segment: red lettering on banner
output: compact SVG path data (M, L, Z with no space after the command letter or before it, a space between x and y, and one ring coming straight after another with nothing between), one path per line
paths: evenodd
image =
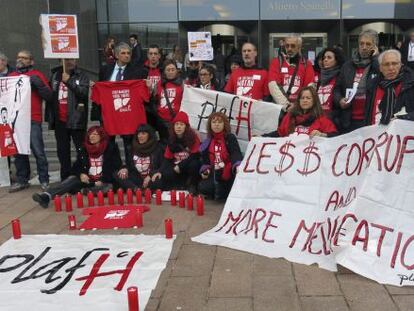
M356 242L363 242L363 249L366 253L368 244L369 236L368 222L366 220L362 220L357 227L355 231L354 236L351 244L355 246ZM359 235L362 229L364 229L364 236L360 237L362 236Z
M364 140L362 146L362 151L360 163L358 171L358 173L356 174L360 175L364 162L365 159L367 163L366 166L370 165L369 164L370 158L369 153L373 151L375 147L375 140L371 138L368 138ZM371 144L371 145L368 149L366 145L369 141Z
M238 233L237 234L237 230L236 232L238 225L242 223L248 216L249 218L246 227L239 232L243 232L243 230L247 230L252 219L252 213L251 209L248 209L246 212L236 224L234 225L233 229L233 233L236 237Z
M268 170L264 171L263 172L260 168L260 165L262 158L270 158L271 156L272 155L264 154L264 150L267 145L276 145L276 143L263 143L260 151L257 163L256 168L257 173L262 174L268 174L269 172Z
M403 247L401 254L401 259L400 257L401 265L404 267L408 270L413 270L414 268L414 263L410 265L406 264L405 259L407 249L414 240L414 235L413 235L409 238L408 238Z
M278 167L274 167L274 171L280 175L278 176L280 176L289 169L293 165L294 161L294 157L293 155L289 153L289 148L291 147L295 148L296 146L289 141L286 142L286 143L282 145L279 149L279 153L283 155L281 156ZM284 167L284 163L287 156L290 160L290 161L286 167Z
M79 295L82 296L86 294L89 288L95 279L95 278L107 276L115 274L122 274L121 278L117 285L114 289L118 291L121 291L129 276L135 264L144 253L140 251L134 254L134 255L129 261L125 269L120 270L116 270L104 272L99 273L100 268L110 255L108 254L102 254L98 259L93 266L89 275L75 279L78 281L85 281L85 282L80 291Z
M252 167L252 169L248 169L248 167L250 163L251 158L256 148L256 144L254 144L252 149L248 157L247 158L246 163L243 169L243 172L247 173L251 173L255 171L254 170Z
M276 212L270 211L270 215L267 222L264 230L263 231L262 236L262 240L269 243L274 243L274 240L272 239L267 239L266 236L267 231L269 228L270 227L277 228L279 227L271 223L272 220L274 216L282 216L282 214Z
M322 252L322 250L317 251L313 251L312 248L312 244L313 240L317 238L319 236L316 233L318 229L322 224L321 222L317 222L314 230L310 236L310 239L308 241L308 245L307 249L309 253L316 255L320 255Z
M315 142L311 141L310 140L309 146L304 149L302 153L305 153L305 160L304 165L302 170L296 169L298 170L296 171L305 176L309 175L315 172L319 169L321 162L321 158L317 152L316 151L320 150L315 146ZM312 154L317 161L317 163L313 168L309 168L309 163L311 159Z
M400 153L401 147L401 140L400 135L396 135L397 141L397 149L394 155L394 159L391 165L391 167L388 166L388 159L390 156L390 151L393 135L390 135L388 140L385 152L384 164L384 168L389 172L393 171L399 157L398 157Z
M241 216L244 211L245 210L241 210L239 214L236 218L234 217L232 212L230 211L225 222L222 227L221 227L214 232L218 232L221 231L231 220L233 223L230 227L226 232L227 235L230 231L231 231L233 227L239 220Z
M414 140L414 136L406 136L403 141L398 163L396 171L396 174L399 174L403 163L404 158L404 154L409 154L414 153L414 149L409 150L407 149L407 145L410 140L412 141Z
M362 151L360 147L357 143L353 143L355 144L352 144L349 152L347 158L346 164L346 168L345 172L347 176L351 176L357 171L359 166L360 166L361 162ZM358 161L355 167L352 172L349 171L350 165L350 159L353 155L353 151L355 148L358 152L357 157L358 155Z
M378 171L382 171L382 166L381 161L382 163L381 157L379 151L378 152L379 147L383 146L386 142L388 138L388 134L389 133L385 132L378 136L378 142L375 147L374 152L369 162L369 165L367 166L370 166L372 160L373 160L375 154L377 158L377 165ZM385 140L381 141L381 139L383 136Z
M347 197L344 199L343 195L339 194L339 191L336 190L332 192L330 196L326 205L325 210L326 212L331 207L333 207L333 211L337 211L336 210L347 206L352 203L352 202L356 197L356 189L355 187L351 187L348 191Z
M250 122L252 101L245 101L241 100L240 102L239 109L239 113L237 117L235 119L237 120L236 135L239 135L240 126L242 121L246 122L247 123L248 135L248 139L250 142L251 138L251 126ZM246 108L247 108L247 115L243 116L242 115L243 109Z
M342 144L337 150L335 154L333 162L331 167L332 169L332 174L336 177L341 176L343 173L343 171L339 173L338 174L335 170L335 167L337 162L338 156L342 149L348 146L346 145L348 144Z
M302 251L306 250L307 246L309 242L312 237L312 234L316 227L317 223L313 223L311 227L309 229L306 225L305 220L301 220L301 221L292 239L290 245L289 243L289 248L293 248L299 235L303 229L308 235L308 237L302 249Z
M398 232L397 240L396 242L390 264L391 268L394 268L395 266L396 259L400 248L402 237L403 234L400 232Z
M345 234L341 232L345 223L348 218L352 218L356 224L358 221L358 220L354 214L345 214L338 229L335 234L334 239L334 243L332 243L336 246L338 246L338 241L339 235L340 235L344 236Z
M258 237L258 232L259 228L258 224L266 217L266 212L264 209L258 208L255 212L249 229L244 232L246 234L254 229L255 239L259 238ZM259 219L257 216L260 211L262 214L262 215Z
M394 229L381 225L373 223L371 223L371 225L372 227L380 229L381 231L380 238L379 236L377 247L377 251L376 253L379 258L381 255L381 249L382 245L386 232L393 232L394 230Z

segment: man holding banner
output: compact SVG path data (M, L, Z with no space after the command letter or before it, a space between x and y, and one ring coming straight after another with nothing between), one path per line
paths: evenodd
M46 77L39 71L33 68L34 62L33 57L31 52L27 50L22 50L17 53L16 67L16 71L9 75L14 76L24 75L30 77L31 90L31 119L30 142L31 150L36 158L37 170L42 189L46 189L49 183L48 164L44 147L42 132L42 101L45 100L47 102L52 100L52 93L48 85ZM16 192L24 189L30 186L29 182L30 176L30 169L29 156L26 154L17 154L15 158L16 174L16 183L11 186L8 192Z

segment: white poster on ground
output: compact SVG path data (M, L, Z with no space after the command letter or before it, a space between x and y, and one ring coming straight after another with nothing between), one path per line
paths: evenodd
M283 257L291 261L306 264L316 263L323 268L336 272L337 263L357 273L381 283L399 286L414 286L414 122L397 120L386 126L370 126L336 138L310 138L306 135L293 135L283 138L252 138L218 224L212 230L192 239L197 242L234 248L274 258Z
M80 236L58 235L25 235L19 240L10 239L0 247L0 310L16 311L39 310L45 311L66 310L105 311L128 310L127 288L131 286L138 287L140 310L144 310L152 291L156 286L160 274L166 266L172 247L174 239L167 239L163 236L129 235L96 235Z
M188 32L187 37L188 37L188 41L189 61L211 61L214 57L214 53L211 40L211 32Z
M8 156L14 154L13 150L17 149L17 153L22 154L30 154L31 103L31 93L30 78L27 76L21 75L23 76L5 77L0 77L0 110L1 114L0 127L0 152L1 156Z
M248 143L253 136L260 135L274 131L277 129L279 117L282 106L277 104L255 100L249 98L226 93L185 86L181 107L181 110L186 112L189 116L191 126L199 132L202 139L205 138L207 131L207 121L210 114L214 112L223 112L229 117L232 132L238 138L239 144L243 152L246 150Z

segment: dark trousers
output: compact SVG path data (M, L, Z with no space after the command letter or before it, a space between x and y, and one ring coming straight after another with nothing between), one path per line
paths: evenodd
M163 190L169 190L175 188L187 188L190 186L197 186L199 180L199 176L200 162L198 159L194 159L184 168L181 171L178 175L174 170L174 165L172 164L165 168L162 172L162 180Z
M214 169L210 174L208 178L201 180L199 184L198 189L200 193L208 196L215 199L215 200L219 200L226 199L231 189L232 185L235 179L233 178L227 181L218 180L221 179L216 175Z
M119 178L117 174L115 176L115 181L117 185L125 190L129 189L133 189L142 188L143 183L143 179L140 175L131 173L130 172L128 178L124 179ZM148 185L148 188L152 190L163 189L162 183L161 179L158 179L154 182L150 181Z
M42 134L42 130L41 123L33 121L31 121L30 142L30 147L33 154L36 160L38 176L41 183L49 183L48 167L48 163L45 151L43 138ZM27 183L30 178L30 164L28 155L19 154L15 156L16 176L16 181L19 183Z
M82 183L78 176L71 175L67 178L61 182L52 186L48 187L48 189L44 192L49 194L52 198L56 195L62 195L66 193L71 193L73 194L83 190L85 195L88 191L92 191L95 194L101 191L105 194L108 190L112 188L112 184L105 183L100 186L95 186L95 182L86 183Z
M55 130L55 136L57 144L57 154L60 164L60 173L61 181L65 180L70 175L71 167L71 138L75 146L76 150L77 157L85 137L86 131L81 129L70 129L66 128L66 124L58 120L57 119Z

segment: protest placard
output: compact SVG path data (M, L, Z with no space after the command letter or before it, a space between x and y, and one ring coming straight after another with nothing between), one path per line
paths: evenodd
M245 151L248 143L251 138L256 135L260 135L277 130L279 115L283 106L272 103L260 101L245 97L226 93L185 86L182 102L181 109L189 115L190 125L199 132L202 139L206 136L207 130L206 126L209 115L213 112L224 112L229 118L232 131L238 139L242 151Z
M131 286L138 286L140 310L144 310L152 291L156 285L160 274L165 267L171 251L174 239L167 239L163 236L129 235L96 235L80 236L58 235L24 235L20 240L9 240L0 247L0 310L19 311L28 310L28 306L33 310L51 311L58 310L73 310L102 311L127 310L128 306L127 293L127 288Z
M317 137L310 139L308 135L293 135L282 138L252 138L218 224L211 230L193 239L198 242L238 249L274 258L283 257L291 261L306 264L316 263L321 267L335 272L337 263L357 273L381 283L399 286L414 285L414 211L412 207L414 200L414 122L395 120L388 126L371 126L334 138Z
M188 41L189 61L211 61L214 57L214 53L211 40L211 32L188 32L187 37L188 37Z
M42 27L42 40L45 58L72 58L76 59L79 58L78 27L77 29L77 15L45 14L41 14L40 19L40 23Z

